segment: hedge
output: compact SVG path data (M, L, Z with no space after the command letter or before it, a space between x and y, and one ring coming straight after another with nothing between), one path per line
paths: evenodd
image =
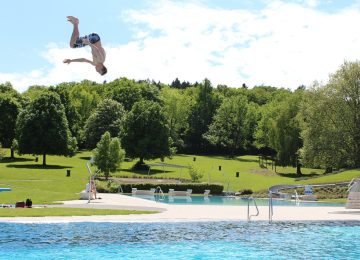
M160 187L164 193L168 193L169 189L173 189L177 191L185 191L188 189L192 189L192 194L203 194L206 190L210 190L210 194L217 195L222 194L224 188L223 185L216 184L200 183L193 183L171 184L163 184L139 183L133 184L121 184L121 187L124 193L131 193L133 187L139 190L150 190L151 188L155 188ZM114 182L96 181L97 191L101 193L119 193L119 184Z

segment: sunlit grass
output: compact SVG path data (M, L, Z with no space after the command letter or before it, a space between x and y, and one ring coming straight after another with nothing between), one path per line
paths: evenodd
M78 199L80 191L84 189L89 177L86 167L86 163L91 155L91 151L82 151L73 157L47 156L48 167L42 167L42 156L37 163L34 156L19 156L14 161L7 159L0 161L0 187L11 187L12 192L0 192L0 203L11 204L31 198L34 204L43 204L56 203L57 201ZM303 176L299 177L295 174L296 169L291 167L277 167L277 173L270 164L260 167L258 156L241 156L231 159L224 156L206 156L178 155L171 159L165 159L164 163L195 167L203 173L202 182L220 183L224 185L226 191L237 191L245 189L250 189L254 191L266 191L270 186L280 184L301 184L328 183L348 181L355 177L360 176L360 169L325 175L321 169L310 169L302 168ZM123 162L120 170L113 174L114 176L172 178L190 179L188 170L168 167L152 167L150 172L134 172L130 170L137 160L129 162ZM71 170L71 176L66 178L66 170ZM153 160L146 163L160 162L160 160ZM239 178L235 176L239 171Z
M125 210L99 209L94 209L72 208L0 208L0 217L34 217L57 216L84 216L107 215L119 215L142 214L150 214L157 213L154 211L147 211Z

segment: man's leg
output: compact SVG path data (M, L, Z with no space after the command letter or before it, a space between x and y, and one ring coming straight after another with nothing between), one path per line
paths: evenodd
M67 16L68 21L73 24L73 30L70 41L70 47L73 48L74 48L74 45L79 37L79 31L78 27L79 21L78 19L72 16Z

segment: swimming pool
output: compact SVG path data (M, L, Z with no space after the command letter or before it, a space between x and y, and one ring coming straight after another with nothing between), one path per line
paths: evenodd
M57 224L25 224L1 223L0 242L1 251L0 259L127 259L358 259L360 252L358 244L360 231L360 222L280 222L270 223L269 222L187 222L167 223L79 223Z
M213 205L232 205L243 206L248 204L248 199L236 197L216 196L171 196L163 195L165 196L157 195L153 196L145 195L128 195L131 196L151 200L171 204L189 204L202 205L206 204ZM338 203L311 202L305 202L303 201L298 204L300 206L335 206L344 207L346 204ZM295 206L297 205L295 201L285 200L281 200L273 199L273 206ZM268 206L268 199L256 199L257 206Z

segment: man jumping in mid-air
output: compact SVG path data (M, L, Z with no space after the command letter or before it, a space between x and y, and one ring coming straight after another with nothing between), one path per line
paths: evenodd
M104 75L107 73L107 69L103 64L105 60L106 54L101 44L100 38L98 34L94 33L81 37L79 37L79 31L78 27L79 21L78 19L72 16L67 16L68 21L73 24L73 30L70 41L70 48L79 48L88 45L90 46L92 51L93 61L84 58L70 59L66 59L62 62L69 64L72 62L87 62L94 66L95 66L96 71L102 75Z

